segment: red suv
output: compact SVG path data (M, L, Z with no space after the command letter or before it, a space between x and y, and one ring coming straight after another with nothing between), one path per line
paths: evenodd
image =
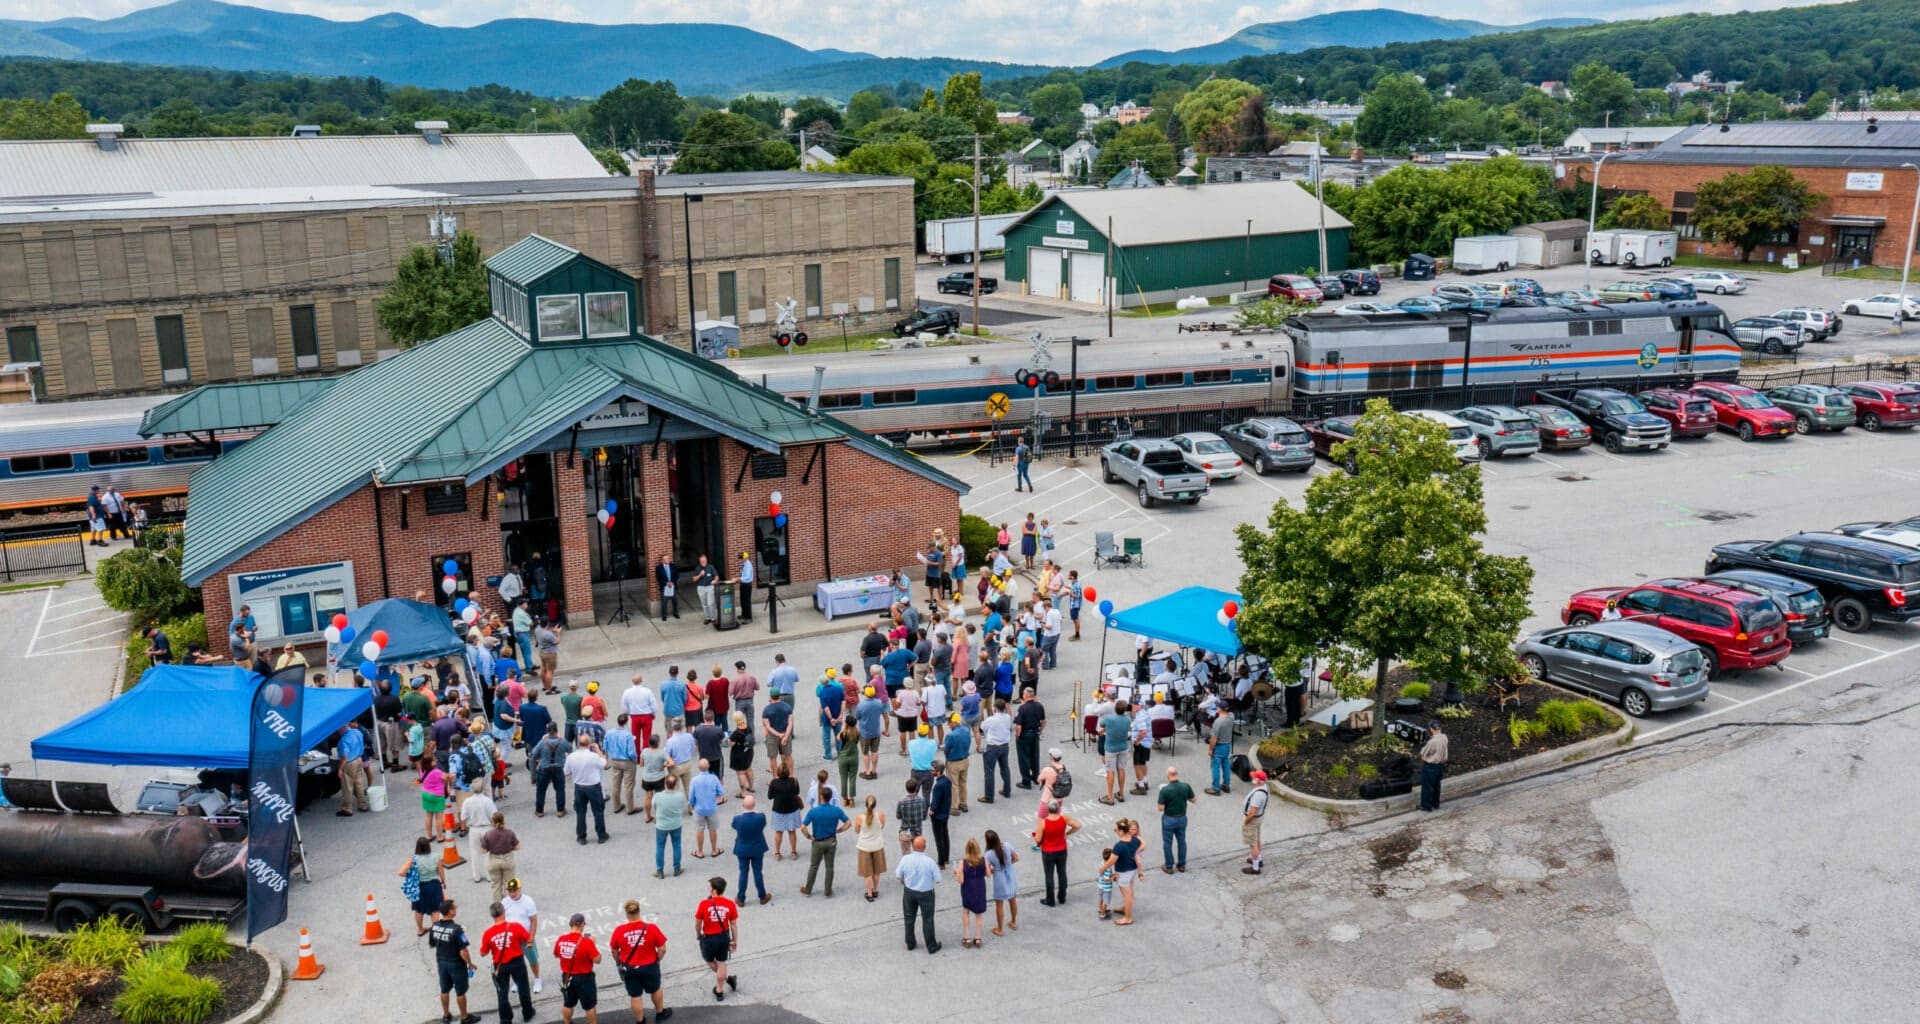
M1736 384L1707 383L1694 385L1692 394L1710 401L1721 427L1734 431L1742 441L1750 442L1763 437L1789 437L1796 433L1795 417L1755 390Z
M1610 598L1616 600L1621 617L1654 624L1701 646L1710 679L1724 668L1737 670L1767 667L1782 661L1792 649L1785 616L1773 598L1707 580L1695 578L1673 578L1628 588L1598 588L1575 593L1561 612L1564 624L1584 625L1600 619Z
M1869 431L1878 431L1884 427L1909 428L1920 422L1920 386L1901 382L1865 381L1842 385L1842 390L1854 400L1860 426Z
M1317 303L1321 302L1324 297L1323 291L1311 278L1300 275L1281 274L1272 276L1268 283L1268 295L1282 297L1290 300Z
M1711 402L1688 391L1673 389L1657 389L1637 395L1647 411L1669 422L1674 437L1698 437L1712 434L1718 429L1718 420Z

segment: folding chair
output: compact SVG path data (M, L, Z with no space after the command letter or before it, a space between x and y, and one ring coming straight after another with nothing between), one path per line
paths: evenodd
M1170 756L1176 753L1175 739L1177 731L1177 720L1172 718L1150 719L1150 729L1151 737L1154 741L1167 740L1169 744L1169 752Z
M1144 556L1141 538L1130 537L1123 540L1123 552L1122 557L1127 564L1144 566Z
M1095 547L1094 558L1096 570L1103 565L1114 565L1127 564L1132 560L1116 546L1113 533L1109 531L1097 531L1095 535Z
M1089 743L1093 743L1097 746L1099 739L1099 721L1098 716L1091 714L1082 714L1082 733L1080 738L1082 747Z

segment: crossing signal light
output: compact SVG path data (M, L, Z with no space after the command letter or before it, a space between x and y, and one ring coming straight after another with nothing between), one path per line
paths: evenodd
M777 345L784 348L790 345L793 340L790 336L784 333L777 333L773 339Z
M795 345L800 346L804 346L809 342L809 337L803 330L794 335L792 340Z
M1044 383L1048 390L1058 390L1060 386L1062 379L1057 372L1049 370L1045 374L1043 378Z
M1021 372L1017 378L1018 383L1022 386L1030 389L1037 388L1041 382L1040 374L1030 369Z

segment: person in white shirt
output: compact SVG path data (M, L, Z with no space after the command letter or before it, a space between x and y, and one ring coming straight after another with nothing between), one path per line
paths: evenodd
M1168 698L1156 695L1154 703L1148 712L1150 721L1156 721L1163 720L1172 721L1176 719L1176 710Z
M473 880L478 883L487 881L486 870L486 856L481 844L484 835L491 826L492 818L498 808L494 800L484 791L476 789L460 808L459 819L461 824L467 827L467 858L472 868Z
M605 843L609 837L605 825L605 810L606 800L602 784L602 778L609 761L597 743L588 741L565 758L563 772L574 785L574 806L576 818L576 839L581 846L586 844L586 828L588 812L592 812L598 842Z
M1011 777L1008 762L1008 755L1012 737L1012 721L1006 700L998 700L995 705L995 712L982 720L981 729L983 740L982 752L987 793L981 797L981 802L989 804L994 802L993 773L997 765L1000 775L1001 797L1010 797Z
M1042 669L1054 669L1057 665L1057 650L1063 630L1064 614L1060 608L1048 606L1045 611L1041 627L1041 649L1043 654Z
M501 578L497 590L499 596L505 606L510 609L517 607L518 601L525 594L524 584L518 572L518 566L510 566Z
M530 939L524 952L533 976L532 991L538 994L542 987L539 970L537 929L538 923L538 910L535 901L524 893L518 878L508 880L505 897L500 901L507 921L519 924L528 931Z
M632 677L631 685L621 694L621 710L629 716L629 722L638 749L644 750L649 746L654 722L661 709L656 694L644 684L642 674L636 672Z
M945 687L934 676L928 676L922 688L921 697L927 720L931 725L936 742L943 741L947 722L948 693Z

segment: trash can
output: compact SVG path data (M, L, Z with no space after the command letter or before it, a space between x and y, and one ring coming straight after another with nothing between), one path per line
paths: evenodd
M385 785L372 785L367 788L366 794L370 811L376 813L383 812L388 809L388 791Z
M736 587L728 585L715 587L716 610L715 629L724 631L739 628L738 610L736 606Z

